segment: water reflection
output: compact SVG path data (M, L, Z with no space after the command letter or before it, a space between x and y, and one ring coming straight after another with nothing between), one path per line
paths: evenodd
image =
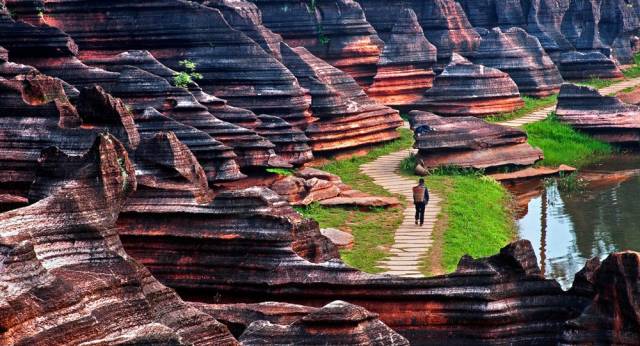
M583 193L567 193L559 191L556 184L546 184L539 183L533 187L529 186L523 199L523 191L516 191L518 200L524 208L518 221L520 237L531 241L541 262L540 266L547 277L557 279L566 289L572 284L575 273L580 270L588 259L596 256L603 258L613 251L640 250L640 181L636 168L640 166L640 159L634 156L615 159L611 164L601 163L584 171L584 177L592 181ZM615 166L618 170L614 172L604 170Z

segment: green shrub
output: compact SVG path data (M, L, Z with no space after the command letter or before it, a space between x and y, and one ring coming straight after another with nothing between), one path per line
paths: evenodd
M197 64L189 60L183 60L178 63L184 68L184 71L174 73L173 83L177 87L183 88L187 89L190 85L195 83L194 80L200 80L203 78L202 74L196 72Z

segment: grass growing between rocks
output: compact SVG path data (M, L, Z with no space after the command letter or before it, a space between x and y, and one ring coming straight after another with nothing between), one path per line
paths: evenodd
M630 79L640 77L640 53L638 53L634 55L634 65L631 67L622 71L626 79Z
M600 89L608 87L620 81L618 80L601 79L597 77L593 77L587 81L583 81L577 82L575 84L583 86L589 86L598 89Z
M483 176L481 172L477 171L447 167L433 171L431 175L425 178L427 186L442 197L441 211L432 234L433 243L422 263L421 270L427 276L451 272L455 270L461 257L466 254L476 257L485 257L495 254L504 246L515 238L516 230L513 216L511 211L512 201L511 196L505 188L494 180ZM418 179L413 173L411 166L416 159L408 158L402 163L401 174Z
M305 217L312 218L319 222L321 228L334 228L349 232L355 237L354 245L352 249L341 251L341 257L345 263L360 270L371 273L378 273L383 271L376 266L379 261L385 258L388 254L387 248L394 243L395 230L399 227L403 219L403 207L384 209L386 208L374 208L363 210L356 208L324 207L318 204L313 204L306 207L299 207L295 209ZM375 160L382 156L406 149L411 148L414 142L412 132L405 129L399 129L400 138L375 148L366 155L342 160L333 161L319 168L340 176L343 182L358 190L371 194L383 196L392 196L392 194L373 182L371 178L360 172L360 166Z
M524 128L528 135L530 144L543 150L545 158L539 165L552 166L557 166L561 164L566 164L579 168L600 159L613 153L614 149L611 145L597 140L585 134L579 132L567 125L561 123L556 119L555 115L553 115L542 121L525 125Z
M525 103L524 107L520 109L510 113L495 115L487 117L486 120L493 123L497 122L501 122L513 120L524 116L543 108L555 105L557 101L557 95L554 94L550 96L542 98L538 98L523 96L523 99Z

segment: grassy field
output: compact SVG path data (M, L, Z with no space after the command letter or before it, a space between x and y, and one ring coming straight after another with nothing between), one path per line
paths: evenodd
M510 113L495 115L485 118L489 122L500 122L507 121L519 118L524 116L535 111L549 106L553 106L557 101L557 95L553 95L543 98L535 98L526 96L522 96L525 103L524 107L516 111Z
M393 244L395 231L403 221L403 207L386 209L382 208L374 208L366 210L351 208L324 207L316 204L307 207L297 208L298 212L307 217L317 220L322 228L335 228L351 232L355 239L353 249L341 251L341 256L344 261L351 266L370 273L377 273L381 271L375 264L387 256L386 248ZM340 176L345 183L356 189L372 194L384 196L392 196L389 192L373 182L373 180L360 172L359 167L382 156L405 149L411 148L413 144L413 135L411 131L404 129L400 129L400 138L394 141L378 147L374 149L364 156L341 160L333 161L320 169Z
M543 150L545 158L540 164L548 166L557 166L561 164L567 164L578 168L602 158L604 156L609 155L615 150L612 146L606 143L598 141L587 135L577 132L569 126L558 122L555 116L551 115L550 117L542 121L523 126L528 135L530 144Z
M601 79L596 77L592 77L592 78L586 81L584 81L576 82L575 84L584 86L588 86L593 87L597 89L600 89L608 87L620 81L604 79Z

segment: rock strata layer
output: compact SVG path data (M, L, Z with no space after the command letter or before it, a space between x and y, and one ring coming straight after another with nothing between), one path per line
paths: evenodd
M514 128L489 123L474 117L442 117L426 112L414 111L410 113L411 126L414 131L415 146L418 150L418 159L423 168L428 169L443 166L457 166L466 168L489 169L507 166L529 166L543 158L542 150L532 148L527 142L527 136L524 131Z

